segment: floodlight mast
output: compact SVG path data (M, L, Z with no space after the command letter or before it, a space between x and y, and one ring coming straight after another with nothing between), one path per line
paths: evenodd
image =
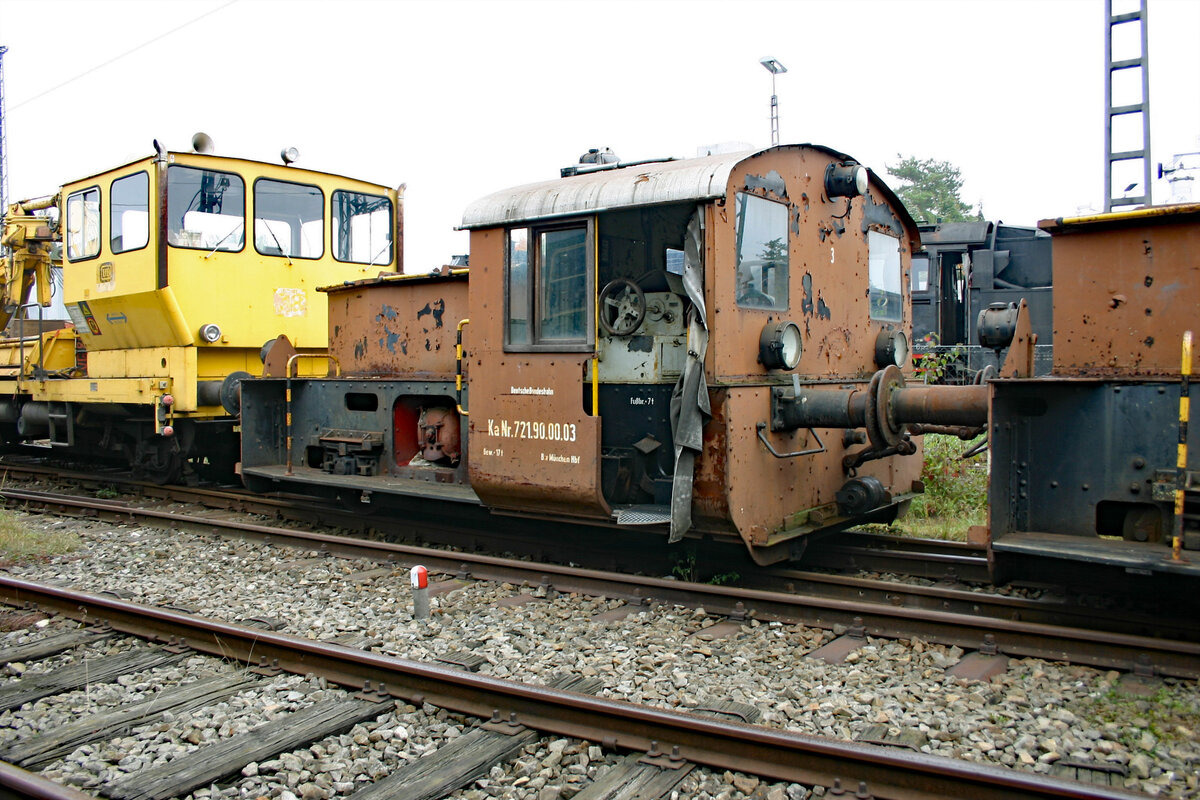
M775 82L776 75L786 72L786 67L776 59L769 57L760 58L760 64L771 73L772 77L771 116L771 140L772 146L779 146L779 126L778 105Z

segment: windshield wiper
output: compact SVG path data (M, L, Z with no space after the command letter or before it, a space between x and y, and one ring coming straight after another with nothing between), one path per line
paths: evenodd
M243 223L240 223L229 231L225 236L220 239L214 247L205 257L206 260L212 256L231 236L243 227Z

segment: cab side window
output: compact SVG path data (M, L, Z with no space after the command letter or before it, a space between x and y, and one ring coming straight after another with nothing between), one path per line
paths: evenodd
M739 307L772 310L787 310L789 302L788 210L786 205L745 193L738 193L735 198L736 210L736 236L737 252L736 299Z
M392 219L392 202L386 197L340 190L332 193L332 219L334 250L334 258L339 261L381 266L390 265L393 259Z
M136 250L147 246L149 238L149 178L146 171L114 180L110 189L110 220L109 229L111 253L115 254Z
M257 252L266 255L318 259L324 254L324 197L320 189L315 186L272 180L263 178L254 182L254 241Z
M100 188L90 188L69 195L66 204L66 242L67 258L73 261L96 257L100 250Z
M507 312L506 345L513 349L573 350L589 348L593 337L590 309L592 260L589 248L591 237L589 224L576 224L513 229L508 232L505 279Z

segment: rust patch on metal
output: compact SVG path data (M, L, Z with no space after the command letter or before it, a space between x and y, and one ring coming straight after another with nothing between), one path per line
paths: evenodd
M357 377L402 375L416 379L454 380L456 321L469 317L467 276L431 276L426 278L385 281L329 289L330 352L339 360L344 375Z
M1195 323L1196 296L1200 296L1200 271L1195 268L1195 253L1200 251L1200 205L1164 207L1146 215L1099 215L1074 221L1043 221L1039 226L1051 232L1054 264L1054 374L1063 376L1106 377L1172 376L1180 374L1179 343L1182 331Z
M828 361L840 359L848 351L851 346L853 336L849 327L837 327L828 333L819 343L816 352L818 357Z

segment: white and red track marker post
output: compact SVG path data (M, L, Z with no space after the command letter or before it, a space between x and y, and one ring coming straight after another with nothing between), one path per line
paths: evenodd
M421 620L426 620L430 618L430 602L428 584L428 571L426 567L418 565L411 568L410 573L410 580L413 590L413 597L414 619Z

